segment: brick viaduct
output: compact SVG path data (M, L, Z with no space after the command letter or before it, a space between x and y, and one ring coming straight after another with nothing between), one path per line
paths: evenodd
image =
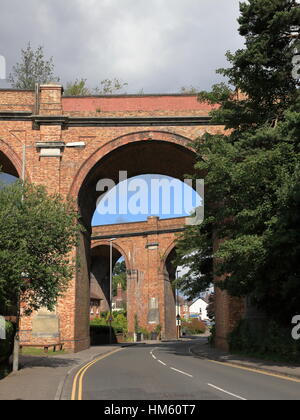
M0 164L4 172L21 177L24 159L24 145L26 152L25 176L32 182L45 185L50 193L57 192L64 196L72 196L77 200L82 222L88 232L82 235L77 252L81 261L81 268L69 286L68 293L58 302L55 316L59 327L59 337L71 351L79 351L89 346L89 295L91 263L108 243L105 237L118 237L114 246L115 250L124 255L130 275L128 294L129 301L136 307L143 325L161 323L166 337L174 336L174 297L166 283L174 277L169 258L175 246L175 234L172 229L178 230L182 221L160 221L152 217L142 229L147 234L123 238L119 236L126 227L122 225L98 228L93 231L93 237L99 237L91 242L92 229L91 222L97 199L96 183L101 179L110 178L117 184L120 169L128 172L128 178L143 174L160 174L182 179L185 174L193 173L195 154L189 143L206 132L215 133L224 131L223 127L211 124L209 115L210 105L198 102L196 95L134 95L95 97L64 97L62 86L54 85L42 85L35 91L0 90ZM217 346L226 347L226 338L242 309L242 303L216 288ZM21 341L27 342L41 341L42 333L38 338L34 335L32 318L22 318ZM83 142L83 148L67 147L68 143ZM131 226L131 234L140 232L138 226ZM133 329L133 317L129 316L129 328ZM53 337L47 337L46 331L43 339L53 341ZM135 264L130 259L132 254L136 255Z
M102 282L104 278L109 279L110 240L114 232L113 251L113 261L116 262L122 255L125 259L127 271L127 305L128 331L133 333L135 316L136 314L140 325L152 331L159 323L163 328L162 333L165 338L176 338L176 320L174 293L171 282L175 280L176 269L172 263L177 238L183 230L185 223L185 218L179 218L160 220L156 217L149 217L147 222L130 223L117 225L100 226L94 227L92 232L91 273L102 287L108 305L109 299L109 281Z

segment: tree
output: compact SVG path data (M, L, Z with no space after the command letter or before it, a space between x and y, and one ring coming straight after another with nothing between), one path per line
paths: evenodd
M212 135L207 133L194 144L197 154L196 173L206 173L206 218L201 226L188 228L179 244L179 263L183 263L193 251L197 257L193 262L189 273L183 280L182 286L195 294L207 287L214 274L225 278L217 284L234 296L252 296L252 302L282 323L289 323L292 316L299 310L300 304L300 228L300 152L299 139L300 115L299 74L295 77L294 67L299 35L300 10L296 0L251 0L246 3L241 3L240 34L246 37L245 49L226 54L232 67L218 71L229 79L229 84L214 85L212 92L201 92L198 98L221 106L212 112L213 121L224 124L227 131L226 135ZM221 241L217 251L212 248L212 241L217 238Z
M128 85L128 83L120 81L119 79L115 78L113 79L105 79L100 82L100 87L96 87L94 90L95 94L100 95L111 95L121 91L124 87Z
M75 82L68 82L64 91L64 95L67 96L88 96L92 94L90 90L86 85L86 79L76 79Z
M36 83L43 84L53 82L57 82L60 80L54 74L54 69L53 58L45 59L43 46L39 46L36 50L33 50L29 41L26 48L21 50L21 61L12 67L12 72L7 79L14 89L28 89L33 90Z
M196 87L191 85L192 86L185 86L181 87L180 92L180 93L185 94L198 94L200 90L200 89Z
M117 294L117 289L119 284L121 284L123 290L126 290L127 286L127 281L126 266L125 261L121 261L123 262L117 262L114 268L113 273L113 295L116 296Z
M76 246L78 233L77 214L71 202L65 201L58 195L48 196L44 188L28 184L24 185L19 181L12 185L6 186L0 189L0 307L17 305L17 296L20 296L23 310L28 314L46 306L50 311L54 309L58 299L66 290L75 268L75 261L71 261L69 256L72 249Z
M18 182L12 185L6 186L0 189L0 309L11 307L17 308L17 328L14 353L14 370L18 370L18 360L19 344L18 331L20 306L25 316L44 307L51 311L55 308L58 298L64 294L73 275L77 262L70 259L70 254L76 245L79 231L77 220L78 216L73 203L69 201L65 201L58 195L48 196L44 188L25 183Z
M113 78L115 79L106 79L100 82L100 87L96 87L91 89L87 87L86 83L87 79L77 79L73 82L68 82L64 94L67 96L80 96L103 95L111 95L116 93L122 90L129 83L122 83L119 79Z

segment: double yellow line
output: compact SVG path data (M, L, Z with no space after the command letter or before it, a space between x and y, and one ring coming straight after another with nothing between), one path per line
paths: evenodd
M73 384L71 398L72 401L76 400L81 401L82 399L83 382L83 378L88 369L95 364L100 361L122 350L122 348L118 348L97 358L83 366L77 373L73 381Z

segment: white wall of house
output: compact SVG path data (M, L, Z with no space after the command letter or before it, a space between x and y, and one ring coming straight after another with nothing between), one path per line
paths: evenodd
M193 316L197 315L199 318L199 319L204 320L208 319L207 310L208 305L203 299L199 298L199 299L195 301L191 306L190 304L190 315Z

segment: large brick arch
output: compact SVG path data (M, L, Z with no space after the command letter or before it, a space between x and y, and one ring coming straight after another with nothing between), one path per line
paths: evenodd
M102 158L121 147L125 146L132 143L147 141L161 141L184 147L190 151L194 151L190 145L191 140L183 136L174 133L163 131L144 131L140 132L135 132L118 137L106 143L95 151L81 166L75 177L70 190L70 196L77 198L82 185L89 173Z
M116 186L119 182L119 171L127 170L129 178L139 175L156 173L156 174L169 176L183 180L185 174L193 172L195 161L195 152L190 146L191 140L177 134L163 131L150 131L131 133L114 139L99 147L83 164L75 176L72 186L69 193L71 197L78 200L79 209L82 217L82 222L87 229L90 229L92 217L96 208L96 202L101 193L96 191L97 182L101 179L110 179L114 181Z

